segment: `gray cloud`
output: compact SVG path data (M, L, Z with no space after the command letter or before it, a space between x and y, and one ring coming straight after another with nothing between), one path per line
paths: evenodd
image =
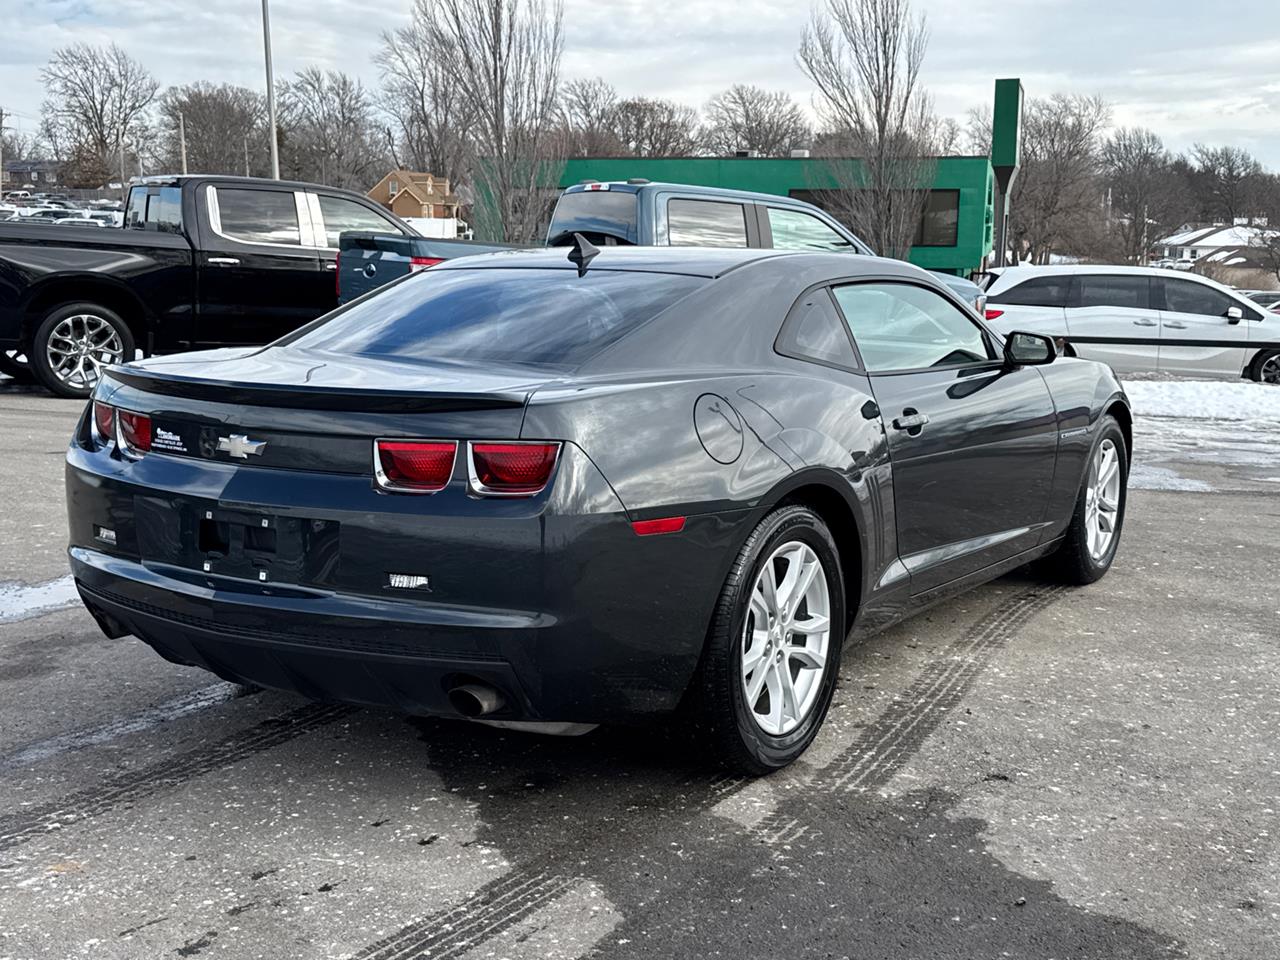
M924 78L940 111L953 117L989 101L995 76L1020 76L1030 97L1058 91L1098 93L1114 103L1116 124L1151 126L1176 150L1198 141L1239 144L1253 151L1273 169L1280 168L1280 19L1273 0L1238 0L1227 9L1207 4L1102 0L931 0L918 4L929 17L932 36ZM565 76L605 76L626 95L664 96L698 106L718 90L740 80L787 90L808 106L809 90L793 59L809 5L792 0L566 0ZM42 93L37 73L54 47L74 41L117 42L149 66L164 85L206 79L262 87L259 5L252 0L218 4L181 0L0 0L0 107L21 112L18 123L35 125ZM284 75L311 64L353 72L371 86L378 81L371 60L380 32L407 21L408 0L373 6L365 0L273 0L272 9L277 73Z

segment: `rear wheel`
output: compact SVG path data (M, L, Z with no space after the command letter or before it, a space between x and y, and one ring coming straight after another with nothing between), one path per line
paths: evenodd
M744 545L722 589L713 620L699 682L700 709L705 723L711 730L719 759L750 774L764 774L790 764L810 745L823 721L835 689L845 628L844 590L838 551L823 520L806 507L792 506L776 510L763 520Z
M1124 435L1115 419L1107 414L1100 421L1072 517L1062 546L1044 561L1048 572L1057 580L1078 585L1093 583L1100 579L1111 566L1120 538L1127 500L1128 458Z
M0 351L0 372L19 382L29 382L32 378L32 373L24 351L20 349Z
M135 348L132 336L125 322L111 310L91 303L71 303L54 308L36 328L29 356L35 378L55 395L66 397L88 397L107 366L122 363L134 356Z
M1258 354L1250 368L1249 375L1255 381L1275 384L1280 382L1280 351L1271 351Z

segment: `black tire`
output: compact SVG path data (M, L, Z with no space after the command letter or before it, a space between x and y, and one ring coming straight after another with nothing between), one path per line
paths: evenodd
M35 379L48 390L58 396L72 398L89 397L96 382L74 382L64 378L55 370L49 359L49 343L51 336L60 323L68 318L82 315L103 321L113 328L120 345L120 362L125 362L135 357L135 344L128 326L116 313L99 305L86 302L62 304L50 311L36 328L28 355Z
M1272 350L1259 353L1254 359L1249 369L1249 378L1256 382L1280 383L1280 351Z
M708 745L720 762L751 775L767 774L790 764L804 752L816 735L827 713L838 677L841 651L846 628L844 587L839 552L824 521L812 511L802 506L786 506L773 511L757 526L743 546L723 586L714 613L695 693L701 725L711 734ZM818 695L799 726L782 736L771 735L758 726L742 686L743 633L752 592L763 565L777 547L793 540L810 546L820 561L827 581L830 615L827 655Z
M27 361L23 349L0 351L0 372L20 383L29 383L33 378L33 374Z
M1075 585L1087 585L1101 579L1110 568L1121 538L1127 503L1127 485L1129 469L1129 460L1124 434L1116 420L1109 415L1104 415L1100 420L1084 471L1074 511L1063 544L1044 560L1043 569L1052 580ZM1120 487L1113 535L1106 551L1099 557L1094 557L1088 545L1088 491L1094 462L1100 448L1110 439L1118 453L1118 465L1120 473Z

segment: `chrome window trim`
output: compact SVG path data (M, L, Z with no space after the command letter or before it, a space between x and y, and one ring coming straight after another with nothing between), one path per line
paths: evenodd
M499 444L511 446L522 445L555 446L555 455L545 482L537 490L513 492L496 490L486 486L479 480L475 469L473 447L477 441L468 440L467 448L468 494L478 497L511 498L525 498L537 496L544 492L550 484L557 467L563 445L560 441L538 440L483 440L478 442L484 444Z
M460 443L457 439L406 437L378 437L373 440L372 451L375 488L383 492L420 495L433 495L444 491L453 481L457 466L457 459ZM454 446L448 481L438 489L424 489L400 486L386 476L381 464L378 447L381 442L416 443L450 443Z

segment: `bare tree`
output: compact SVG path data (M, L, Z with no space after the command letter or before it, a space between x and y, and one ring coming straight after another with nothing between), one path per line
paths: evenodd
M738 84L712 97L703 109L705 124L702 133L703 146L709 153L727 156L739 150L754 151L764 156L787 156L792 149L809 147L813 132L803 113L787 93L768 91L752 85Z
M191 172L218 174L246 174L246 155L249 163L248 172L255 175L269 175L268 148L264 96L256 91L228 84L216 85L201 80L191 85L169 88L160 101L161 140L160 153L165 168L170 171L181 170L181 140L180 123L184 127L188 167Z
M469 175L472 157L470 131L474 113L455 78L449 73L449 58L439 55L435 45L437 39L434 4L426 0L415 0L411 21L408 26L382 34L382 46L375 59L380 71L383 88L383 108L394 120L399 150L403 151L405 164L418 171L432 173L453 183L464 182Z
M1197 143L1191 151L1195 166L1193 181L1199 195L1202 214L1209 219L1218 219L1230 225L1236 218L1250 217L1254 212L1255 188L1263 178L1263 168L1245 149L1231 146L1211 147Z
M1144 128L1122 128L1117 130L1102 144L1100 153L1103 183L1110 197L1110 229L1120 246L1120 256L1129 263L1145 263L1152 243L1182 222L1191 214L1192 202L1186 183L1174 168L1172 157L1156 134Z
M115 171L127 178L129 170L120 168L121 146L131 143L136 151L146 140L145 114L157 95L158 84L148 71L113 43L108 48L77 43L56 50L40 74L48 95L43 105L42 132L66 165L66 177L86 185L99 185Z
M918 83L929 33L923 16L913 16L908 0L827 0L814 11L803 35L797 58L801 69L815 85L819 113L829 128L845 140L854 159L832 158L831 169L840 187L833 200L840 214L882 255L906 258L920 224L934 165L929 159L933 126L930 101Z
M476 201L472 214L478 236L531 243L545 227L562 168L562 143L556 132L560 58L563 47L563 9L561 0L422 0L415 9L415 19L428 41L427 55L439 63L467 106L476 159L474 170Z
M564 129L566 155L582 156L620 155L627 152L628 148L617 135L617 117L619 98L613 87L600 77L592 79L576 79L565 84L561 93L560 104L561 121Z
M281 165L296 179L313 181L363 191L380 177L389 163L384 141L374 117L372 105L361 83L347 74L310 67L296 74L293 80L282 84L279 95L279 126L281 141Z
M1110 105L1097 96L1055 94L1048 98L1031 100L1024 108L1020 172L1011 197L1011 246L1015 247L1020 260L1030 259L1033 263L1047 263L1051 254L1093 242L1103 220L1103 198L1098 177L1102 135L1110 121Z
M972 108L967 112L964 125L964 146L968 153L978 156L989 156L991 151L993 120L992 108L989 104L978 108Z
M698 152L698 115L695 109L668 100L639 97L625 100L619 103L615 112L614 133L632 155L648 157L688 156Z

